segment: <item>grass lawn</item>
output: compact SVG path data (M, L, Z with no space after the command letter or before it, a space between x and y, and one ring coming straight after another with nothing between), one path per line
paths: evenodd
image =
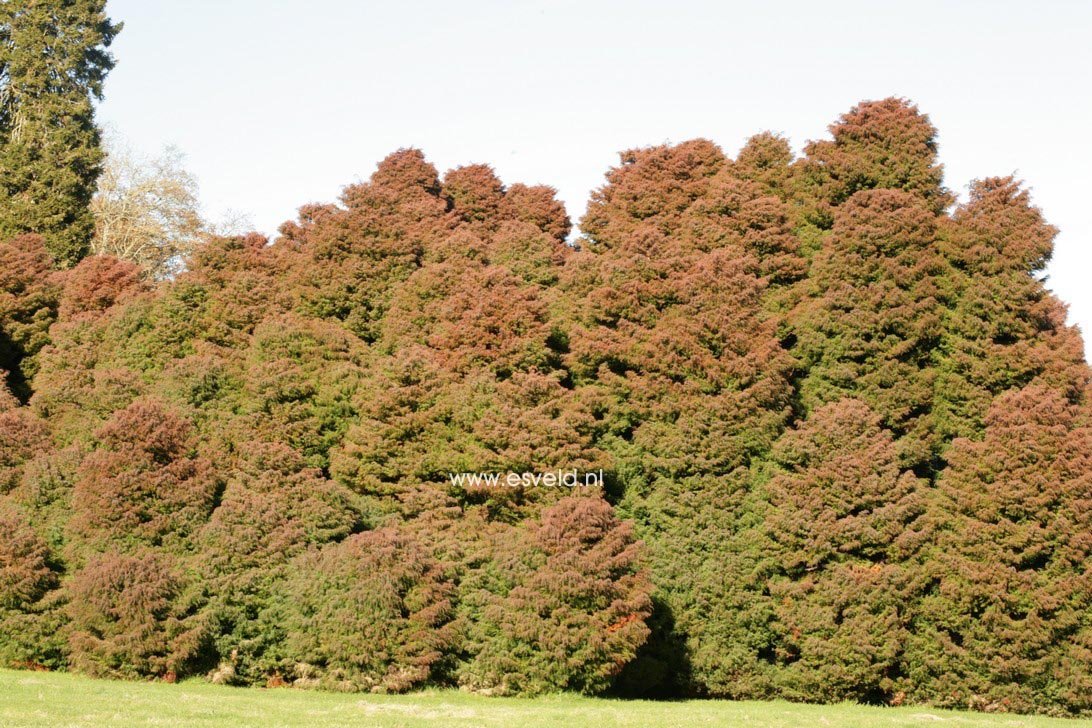
M1092 725L1092 721L968 713L918 708L882 708L853 705L815 706L776 702L695 701L677 702L626 701L563 696L528 699L487 698L453 691L432 691L399 696L324 693L286 689L226 688L195 681L177 685L96 680L68 674L0 670L0 726L214 726L218 728L229 726L441 726L459 728L475 726L514 726L521 728L564 726L632 726L642 728L686 726L742 726L746 728L785 728L801 726L841 726L875 728L907 726L1032 727Z

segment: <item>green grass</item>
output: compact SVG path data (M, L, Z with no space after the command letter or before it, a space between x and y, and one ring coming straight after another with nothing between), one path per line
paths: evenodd
M966 713L920 708L884 708L853 705L817 706L775 702L688 701L682 702L625 701L564 696L529 699L488 698L451 691L432 691L400 696L341 694L282 689L227 688L196 681L177 685L96 680L69 674L0 670L0 726L217 726L389 726L502 727L531 728L561 726L633 726L643 728L686 726L741 726L745 728L794 728L798 726L836 726L876 728L909 726L996 727L1074 727L1092 722L1034 717Z

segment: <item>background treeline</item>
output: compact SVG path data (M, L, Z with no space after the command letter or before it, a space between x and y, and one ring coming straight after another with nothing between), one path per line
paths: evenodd
M576 246L566 242L571 222L550 188L503 183L483 164L438 173L416 149L392 153L367 182L346 187L339 204L305 206L272 243L259 235L217 238L197 249L181 273L161 282L134 263L96 254L69 268L44 237L24 233L0 243L0 361L8 382L0 411L0 662L129 677L207 675L220 682L385 690L447 683L500 694L548 691L927 703L988 709L1074 713L1092 711L1092 405L1081 339L1041 279L1055 233L1011 177L979 180L961 205L943 186L933 126L907 101L889 99L857 105L795 159L785 139L760 133L732 159L706 140L627 151L590 201ZM461 489L449 483L451 471L546 471L560 467L606 471L603 490Z

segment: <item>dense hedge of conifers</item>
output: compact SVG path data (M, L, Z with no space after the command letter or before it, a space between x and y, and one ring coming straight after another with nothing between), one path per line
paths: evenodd
M933 127L911 104L891 98L854 107L798 159L777 135L754 136L733 160L707 140L627 151L588 204L576 245L566 243L571 222L550 188L502 184L487 166L464 166L441 177L416 149L392 153L367 183L347 187L338 205L306 205L272 243L257 235L213 241L173 281L150 285L131 264L97 256L59 273L35 235L0 242L0 366L7 370L0 425L0 662L127 677L208 675L215 681L401 691L433 682L501 694L553 690L928 704L1074 714L1092 709L1092 401L1080 337L1040 278L1055 233L1012 178L981 179L961 204L943 187ZM463 488L450 483L450 472L542 472L558 468L605 471L603 489Z

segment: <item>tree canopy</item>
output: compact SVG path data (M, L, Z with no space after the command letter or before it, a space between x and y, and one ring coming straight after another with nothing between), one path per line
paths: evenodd
M418 149L398 149L333 203L304 205L273 241L256 234L210 238L171 278L151 280L134 263L99 254L57 273L51 261L80 257L53 228L0 227L0 367L0 532L0 663L77 669L103 675L383 691L444 684L493 694L592 693L908 703L1064 714L1092 714L1092 380L1079 334L1040 276L1056 234L1016 179L982 178L962 203L945 187L931 120L903 98L858 103L797 158L783 137L758 133L733 157L707 139L625 151L592 196L574 239L569 215L550 187L504 183L487 164L439 172ZM73 103L99 87L113 30L94 3L68 3L55 19L86 23L84 65L73 65ZM451 474L551 472L603 473L600 487L492 487L451 478Z
M93 100L102 98L104 77L115 65L108 49L122 25L112 23L105 13L105 0L62 0L58 2L31 2L19 0L0 4L0 239L28 232L44 236L48 253L59 267L72 266L86 254L94 230L90 206L103 160L99 131L95 124Z

